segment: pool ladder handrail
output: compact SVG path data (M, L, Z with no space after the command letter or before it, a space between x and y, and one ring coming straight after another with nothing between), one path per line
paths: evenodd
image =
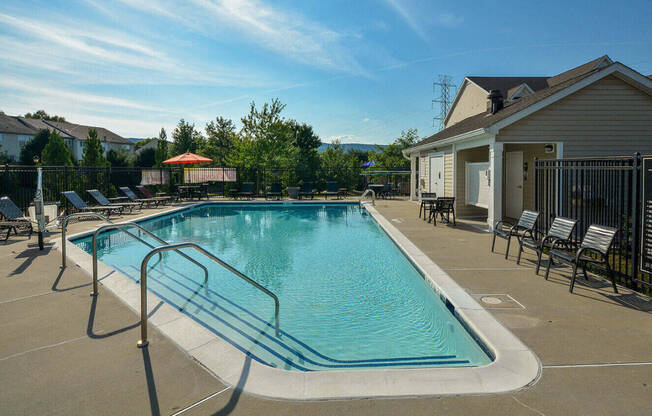
M97 237L101 232L115 229L119 229L143 243L152 249L156 249L156 247L144 240L125 230L128 227L135 227L164 246L169 246L170 244L138 224L134 222L124 222L122 223L111 223L97 228L93 234L92 241L93 280L93 291L90 296L97 296L98 292L98 270L97 247ZM208 271L206 267L196 260L179 250L174 250L180 255L203 269L204 273L204 284L206 284L208 280Z
M374 190L372 189L366 189L362 194L359 200L359 205L361 206L367 201L363 201L364 197L369 193L371 193L371 204L375 206L376 195Z
M280 305L278 297L272 292L257 282L242 273L197 244L189 242L185 242L156 247L151 250L143 259L141 263L141 332L141 339L136 343L139 348L146 347L149 343L147 339L147 265L151 257L162 252L171 250L178 251L182 248L189 248L194 249L252 285L256 288L269 296L274 300L275 308L275 331L276 337L279 337L279 311Z

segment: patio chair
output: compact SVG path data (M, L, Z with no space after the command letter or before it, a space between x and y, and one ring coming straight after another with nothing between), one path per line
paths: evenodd
M422 192L420 196L420 204L419 217L420 219L423 212L423 219L426 220L426 214L427 210L428 212L433 208L434 202L435 201L426 201L422 198L435 198L437 197L436 193L432 192L433 193Z
M20 209L9 197L2 197L0 200L0 229L6 229L7 233L4 239L5 243L8 239L13 229L15 235L18 235L19 228L23 232L28 232L28 238L31 238L33 231L32 223L30 219L24 216L23 212Z
M391 182L386 184L384 184L381 191L381 196L386 199L388 198L391 199L393 195L392 194L393 190Z
M545 278L548 279L550 267L553 259L559 260L572 266L573 270L569 290L571 294L574 287L578 266L582 267L584 278L588 280L586 269L587 263L604 265L609 275L615 293L618 293L614 274L608 262L608 254L619 229L593 224L588 229L582 240L580 247L575 254L555 249L551 249L549 253L551 261L547 265ZM595 256L590 256L586 254L592 254Z
M153 196L150 192L145 186L141 185L136 185L136 188L145 198L150 199L156 199L160 201L160 203L165 204L176 197L168 195L161 195ZM178 196L175 198L178 200Z
M341 199L341 195L339 190L339 186L337 181L327 181L326 184L326 189L324 193L324 198L327 199L329 195L330 196L334 196L339 199Z
M75 191L66 191L62 193L66 198L73 206L76 211L89 212L97 212L104 213L108 217L113 213L121 214L124 208L116 206L88 206L79 196Z
M135 208L143 209L142 208L143 203L126 202L118 204L113 203L106 198L99 190L95 189L86 190L100 206L111 206L122 207L123 211L127 209L129 210L129 213L132 213Z
M491 252L494 251L496 236L507 240L507 244L505 256L507 260L510 247L511 238L516 235L517 239L528 232L532 237L536 234L535 225L539 217L540 213L535 211L524 210L517 224L515 225L503 220L496 222L494 227L492 244L491 248ZM509 228L505 228L506 224Z
M125 195L130 201L145 204L148 206L154 205L157 206L161 203L161 200L154 198L138 198L136 194L128 187L118 187Z
M300 200L303 196L310 196L311 199L314 199L314 194L313 189L312 191L313 186L312 182L306 181L301 185L298 196Z
M244 182L241 186L240 191L235 194L236 199L237 198L244 197L248 199L253 199L254 195L254 183L252 182Z
M431 208L429 218L430 223L431 219L436 227L436 218L439 213L442 222L446 221L444 222L451 223L450 218L452 214L453 220L453 224L455 227L456 223L454 206L455 204L455 197L439 197L435 202Z
M266 190L265 197L266 200L270 198L270 197L274 197L278 200L280 200L282 196L282 187L280 183L272 183L268 192Z
M540 241L529 234L524 235L518 239L519 245L519 252L517 258L517 264L520 264L521 255L525 246L537 253L537 264L535 273L538 275L540 268L543 252L546 248L551 249L561 246L570 248L572 234L578 221L572 219L561 217L555 217L551 226L546 235Z

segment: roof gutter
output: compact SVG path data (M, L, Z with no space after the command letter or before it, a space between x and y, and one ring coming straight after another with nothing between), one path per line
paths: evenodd
M404 157L409 158L409 154L419 151L426 150L451 144L474 138L481 135L487 134L491 134L488 128L480 128L441 140L421 145L408 148L402 151Z

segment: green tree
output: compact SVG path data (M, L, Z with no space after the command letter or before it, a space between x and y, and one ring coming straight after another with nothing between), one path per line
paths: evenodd
M33 113L27 113L23 116L26 118L36 119L40 119L50 121L60 122L64 122L66 121L64 117L59 116L55 115L49 115L43 110L39 110Z
M131 160L131 158L128 152L121 150L116 151L115 149L110 149L106 155L106 159L110 166L115 167L129 167Z
M56 131L52 131L49 136L48 144L44 148L41 157L41 164L48 166L71 166L73 165L70 151L61 137Z
M171 150L173 155L177 155L189 152L196 153L198 148L203 144L204 139L200 132L196 130L194 124L187 123L184 119L181 119L177 125L173 133L173 140Z
M167 135L165 129L161 128L158 139L157 146L155 153L155 162L154 167L162 167L164 160L168 159L168 146L169 142L167 140Z
M34 165L33 158L37 156L41 157L43 150L48 143L50 134L49 130L45 129L41 129L33 138L26 142L20 153L20 165Z
M215 164L222 167L231 165L233 162L233 157L232 153L235 149L237 137L236 128L232 120L218 116L215 120L208 122L205 129L206 139L199 152L204 156L211 158Z
M155 136L150 138L148 138L141 140L137 141L134 145L134 146L136 150L144 146L149 143L153 140L156 140Z
M361 179L360 172L361 169L357 157L349 153L345 152L339 140L333 140L331 146L321 154L321 163L320 176L325 180L331 180L338 181L341 186L345 186L350 189L358 186Z
M386 147L379 152L376 152L369 157L374 160L377 166L386 169L406 169L410 167L410 161L403 156L402 151L416 143L418 139L417 129L410 129L406 131L402 131L400 136L391 144Z
M82 159L81 166L107 166L108 162L104 156L104 150L99 139L98 139L96 130L91 128L85 141L84 146Z
M138 167L153 167L156 163L156 152L154 148L149 148L141 151L137 154L135 160L134 165Z

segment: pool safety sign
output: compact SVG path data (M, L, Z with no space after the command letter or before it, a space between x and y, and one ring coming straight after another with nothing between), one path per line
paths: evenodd
M645 157L642 162L642 204L641 210L642 214L641 252L641 261L640 268L642 272L652 273L652 157Z

